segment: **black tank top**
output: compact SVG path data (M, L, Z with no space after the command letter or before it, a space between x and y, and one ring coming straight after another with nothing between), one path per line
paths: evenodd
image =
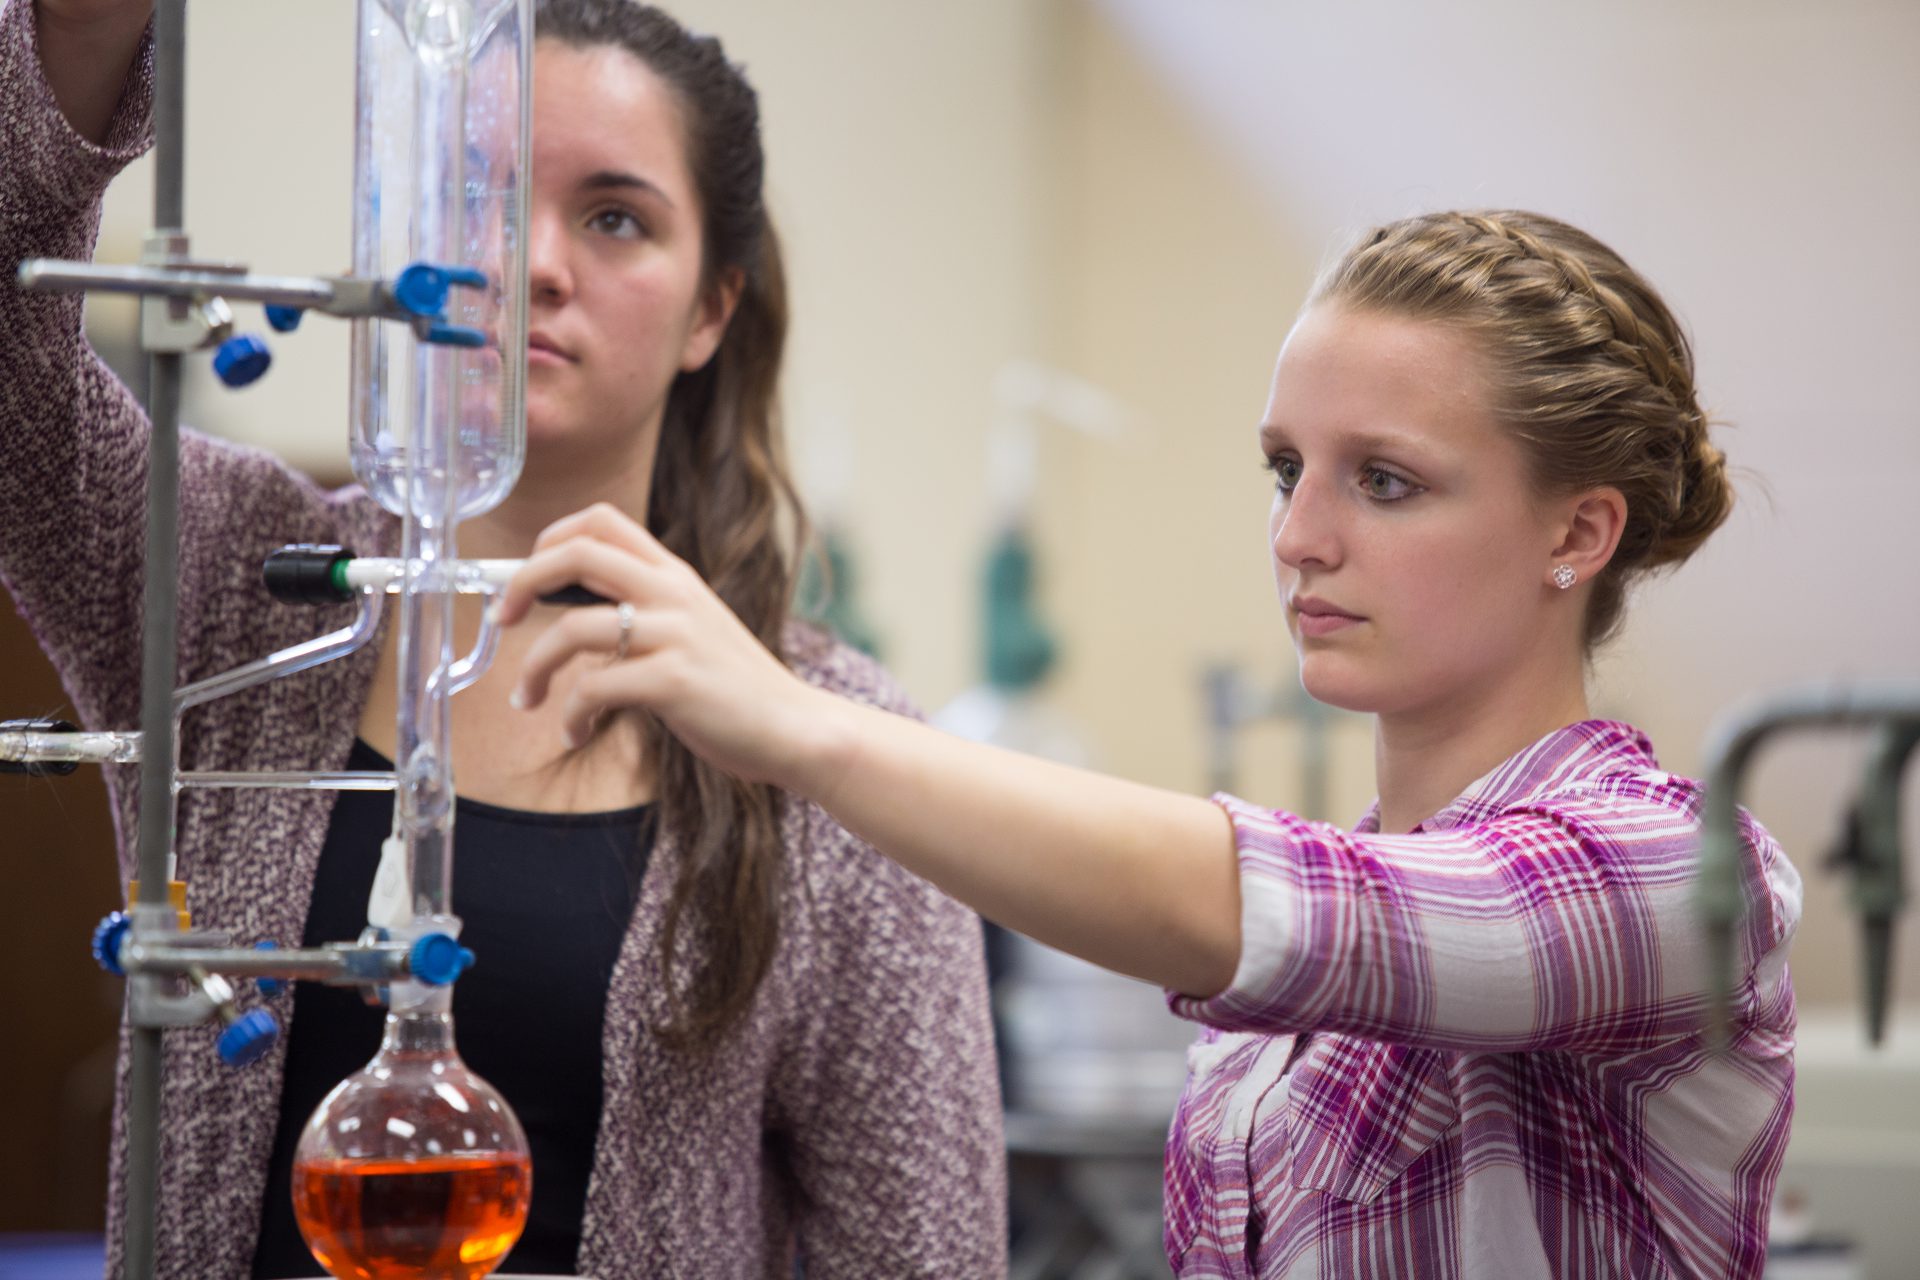
M498 1269L506 1273L575 1274L584 1206L602 1104L602 1025L610 976L632 914L654 837L653 806L589 814L532 813L458 799L452 906L463 922L461 941L476 953L477 963L454 987L456 1045L467 1064L503 1094L525 1127L533 1159L533 1198L525 1232ZM302 983L296 985L284 1083L252 1276L270 1278L323 1276L299 1233L291 1202L290 1166L301 1128L326 1093L372 1058L380 1042L385 1010L367 1005L357 989ZM382 842L391 833L391 792L342 792L334 806L302 940L304 946L356 939L366 924L367 901ZM356 740L347 769L392 770L392 763Z

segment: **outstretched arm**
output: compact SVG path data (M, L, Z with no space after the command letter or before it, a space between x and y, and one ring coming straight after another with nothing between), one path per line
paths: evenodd
M839 699L796 678L752 636L693 570L620 512L601 505L554 524L498 603L504 624L520 620L540 594L576 582L631 607L625 657L579 679L567 710L572 732L583 737L595 717L611 707L644 705L697 754L740 777L769 782L822 804L841 824L914 873L1004 925L1105 967L1197 995L1212 995L1231 982L1240 952L1239 881L1231 827L1220 809L1203 800L1081 771L955 738L908 719ZM519 699L528 708L544 700L552 673L583 654L600 661L620 648L620 616L612 607L572 610L532 648L523 668Z
M575 610L531 648L521 675L521 701L539 703L556 668L580 656L598 665L577 680L566 714L578 734L608 707L646 706L695 752L728 770L808 796L884 854L994 920L1096 963L1183 992L1176 1011L1216 1026L1270 1032L1321 1029L1411 1044L1498 1050L1637 1047L1696 1032L1703 1011L1706 969L1690 895L1697 847L1697 793L1669 775L1624 773L1603 783L1567 787L1481 821L1413 835L1357 834L1237 802L1216 805L967 742L803 685L750 635L689 567L612 508L592 508L550 528L500 603L505 622L522 617L536 595L577 581L631 608L624 651L618 609ZM1782 962L1798 911L1799 881L1766 834L1750 827L1745 844L1754 923L1745 942L1741 1021L1765 1037L1792 1015Z
M1487 818L1413 835L1357 833L1237 801L1226 802L1239 838L1247 945L1231 988L1208 1000L1175 999L1175 1012L1218 1028L1266 1033L1333 1031L1372 1040L1482 1052L1548 1051L1629 1052L1699 1034L1707 1002L1708 957L1693 901L1698 847L1698 789L1668 774L1619 772L1600 780L1563 784ZM1799 881L1768 835L1749 820L1744 825L1743 888L1752 907L1741 941L1742 982L1735 997L1738 1034L1755 1031L1751 1051L1764 1057L1783 1051L1779 1028L1792 1026L1792 995L1784 976L1785 951L1798 915ZM1582 730L1605 736L1608 725Z
M76 716L93 727L119 727L137 703L139 578L147 424L138 404L85 343L80 295L28 292L15 286L14 273L23 258L90 258L106 186L147 144L148 78L139 71L119 78L87 59L94 36L82 36L29 0L15 0L0 11L0 117L7 121L7 146L0 160L0 458L0 576L74 695ZM64 72L70 91L78 79L91 82L112 117L95 121L96 145L74 131L51 82Z

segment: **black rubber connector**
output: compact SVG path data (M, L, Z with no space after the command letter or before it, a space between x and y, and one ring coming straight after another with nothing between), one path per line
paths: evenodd
M0 762L0 774L33 776L38 777L67 775L77 771L79 761L40 761L36 762ZM0 721L0 732L55 733L72 733L77 731L77 726L63 720L37 718Z
M336 566L354 558L353 551L337 546L319 545L290 545L271 553L266 559L263 572L267 590L275 599L285 603L310 604L334 604L352 599L355 592L345 584L343 574L336 572Z

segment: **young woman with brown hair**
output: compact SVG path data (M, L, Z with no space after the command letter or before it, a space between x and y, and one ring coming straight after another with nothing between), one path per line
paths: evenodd
M811 1276L996 1275L1004 1270L1003 1154L978 922L971 913L879 857L811 804L704 764L651 715L610 715L589 738L568 742L558 712L519 713L507 701L526 653L570 612L544 607L502 643L490 673L451 703L460 836L453 905L481 962L454 993L462 1056L518 1109L534 1148L533 1215L505 1270L622 1276L792 1275L797 1257ZM877 665L792 619L793 556L806 535L778 446L774 400L787 317L779 249L764 203L755 93L714 42L627 0L550 0L537 13L529 242L528 458L519 484L499 506L459 527L465 556L524 557L542 528L592 503L648 529L707 582L756 643L805 683L897 713L908 704ZM0 289L0 571L92 727L135 723L145 419L81 337L79 300ZM214 1061L208 1027L170 1033L166 1049L159 1255L161 1276L314 1275L288 1203L288 1168L301 1125L325 1091L373 1055L381 1018L351 991L301 984L282 1051L237 1074ZM0 173L4 273L26 256L87 257L107 181L147 143L149 0L13 0L0 17L0 113L16 123ZM396 546L399 523L358 488L326 493L267 457L189 434L182 461L182 681L233 668L319 630L314 614L273 605L258 582L261 557L285 541L337 542L371 556ZM196 923L247 938L318 943L357 936L391 804L383 794L247 791L185 795L176 846ZM353 657L209 706L185 721L183 768L388 768L396 725L393 634ZM133 831L131 778L111 778L121 831ZM122 1183L117 1146L108 1239L117 1266Z

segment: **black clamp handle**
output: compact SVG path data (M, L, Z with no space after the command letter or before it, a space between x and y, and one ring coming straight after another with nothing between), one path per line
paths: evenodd
M351 600L355 592L346 584L342 567L355 556L351 550L332 545L290 545L268 554L263 567L264 581L269 594L281 602L301 604L332 604Z
M298 544L284 547L269 554L262 570L267 589L274 598L285 603L330 604L351 600L356 592L346 581L345 564L354 558L354 551L331 545ZM612 600L579 584L572 584L539 597L542 604L580 606L613 604Z

